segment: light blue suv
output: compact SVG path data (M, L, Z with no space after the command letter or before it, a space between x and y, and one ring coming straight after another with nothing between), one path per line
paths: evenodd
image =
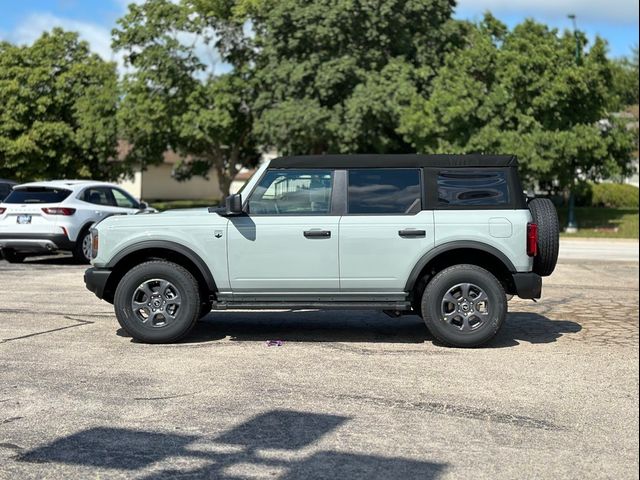
M433 335L448 346L478 346L490 340L503 324L507 310L507 295L538 299L541 294L541 276L550 275L557 261L559 224L554 206L545 199L526 200L518 175L516 158L509 156L456 155L326 155L284 157L265 162L239 194L228 196L225 207L106 218L92 229L93 267L84 274L87 288L114 305L119 324L136 340L153 343L173 342L186 335L197 321L213 309L268 309L272 308L363 309L381 310L395 316L411 312L422 316Z

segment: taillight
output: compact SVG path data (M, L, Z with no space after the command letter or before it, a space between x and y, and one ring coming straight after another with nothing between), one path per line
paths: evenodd
M0 215L4 213L6 210L6 208L4 208L0 207Z
M57 215L70 216L74 214L76 210L77 209L62 207L52 207L50 208L42 208L42 210L45 214L52 215Z
M534 258L537 254L538 232L537 224L533 223L527 223L527 238L526 243L527 255Z

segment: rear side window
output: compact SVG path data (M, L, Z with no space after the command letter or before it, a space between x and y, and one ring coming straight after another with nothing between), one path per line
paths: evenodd
M99 187L93 187L86 190L85 191L82 199L87 202L97 205L108 206L115 206L115 202L110 196L107 188Z
M502 171L489 171L484 170L455 170L439 172L437 180L439 206L485 206L490 207L510 205L508 181L506 173Z
M42 187L31 187L27 188L14 189L4 201L6 203L19 204L17 203L26 204L53 203L59 203L66 199L70 195L71 191L70 190Z
M349 171L348 180L348 213L353 214L407 214L416 213L421 210L421 177L419 169L358 169Z

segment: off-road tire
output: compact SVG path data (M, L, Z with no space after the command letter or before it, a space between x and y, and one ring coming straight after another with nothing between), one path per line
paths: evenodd
M505 291L502 285L492 273L476 265L460 264L442 270L431 279L427 285L422 296L421 309L426 326L434 337L445 345L455 347L477 347L483 345L494 337L503 325L507 311L507 303ZM445 296L451 289L460 284L471 284L480 288L487 296L488 311L485 320L473 330L463 331L445 321L444 316L441 310Z
M199 285L194 277L188 270L177 264L162 260L152 260L138 265L125 274L117 286L114 301L114 306L117 319L122 328L134 339L146 343L172 343L182 338L188 334L199 318L201 301ZM177 289L181 299L180 308L175 318L170 324L160 327L155 327L145 324L138 319L132 307L132 299L139 286L153 279L161 279L169 282Z
M549 199L537 198L529 201L528 205L533 218L533 222L537 224L538 233L537 254L534 258L533 271L541 276L550 276L554 270L557 263L559 248L559 223L556 208Z

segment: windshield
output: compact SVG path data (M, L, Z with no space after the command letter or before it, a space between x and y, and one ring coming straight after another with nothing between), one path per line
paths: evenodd
M60 203L70 195L71 191L63 189L42 187L30 187L26 188L14 189L4 201L4 203L11 204L26 204L49 203Z

